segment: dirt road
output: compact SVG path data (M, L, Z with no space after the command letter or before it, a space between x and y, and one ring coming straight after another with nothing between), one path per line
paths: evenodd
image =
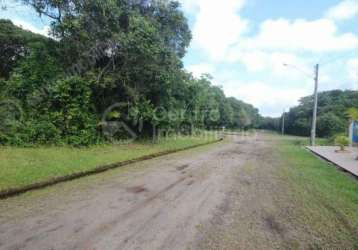
M67 183L60 184L40 191L36 191L0 202L0 249L101 249L263 249L284 248L295 245L309 236L297 230L289 221L290 203L286 198L283 185L277 175L273 144L263 137L246 137L238 136L221 143L163 157Z

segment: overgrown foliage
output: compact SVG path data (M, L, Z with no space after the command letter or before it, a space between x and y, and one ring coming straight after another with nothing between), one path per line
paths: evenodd
M0 71L0 103L1 113L5 117L0 125L0 144L16 145L37 144L59 144L88 145L112 139L121 139L127 132L120 122L125 122L135 134L145 136L156 134L162 130L189 133L195 128L216 128L224 126L232 128L249 128L257 124L260 119L257 108L232 98L226 98L222 89L212 85L210 76L205 75L197 79L184 70L182 60L191 39L191 31L178 3L173 1L97 0L76 1L60 0L23 0L19 2L32 6L40 15L45 15L51 19L51 38L46 38L18 28L9 21L0 20L0 48L1 52Z

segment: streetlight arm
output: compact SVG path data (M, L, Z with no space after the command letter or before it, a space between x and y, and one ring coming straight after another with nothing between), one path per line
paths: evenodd
M311 74L300 68L295 65L287 64L288 63L283 63L283 66L290 68L296 69L298 71L302 73L306 76L310 78L310 79L314 78L314 75Z

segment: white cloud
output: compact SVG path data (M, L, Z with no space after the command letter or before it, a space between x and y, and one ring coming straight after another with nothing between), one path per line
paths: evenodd
M181 0L185 10L194 16L193 37L193 46L200 49L207 55L208 63L189 66L188 69L198 76L204 73L212 73L214 78L213 83L222 85L226 94L253 104L265 115L277 116L281 114L283 109L296 105L301 97L312 94L313 88L313 67L323 55L333 52L344 53L358 48L358 35L347 32L341 32L336 21L351 18L358 14L358 1L346 0L335 6L315 20L297 19L292 20L283 18L273 19L268 19L258 24L258 32L249 34L249 21L240 16L240 12L245 5L245 1L225 0L221 1L205 0ZM345 70L337 70L338 66L333 64L334 70L325 72L326 65L320 77L320 89L347 88L357 88L358 78L358 58L346 64L346 74L337 73ZM222 67L214 68L219 63L229 66L224 71ZM241 69L239 63L245 66L246 71ZM284 63L291 65L285 68ZM244 83L243 79L248 79ZM231 70L235 68L239 70Z
M352 59L348 60L347 64L347 68L349 75L350 78L354 80L358 80L358 59L356 58L357 59Z
M181 0L178 2L180 2L182 6L184 11L187 13L195 13L197 10L199 6L198 5L198 1L196 0Z
M337 5L329 9L326 13L326 17L329 18L336 20L347 20L352 18L358 15L358 1L354 0L345 0L343 1L342 1Z
M224 0L219 2L212 0L181 0L187 11L196 13L196 20L193 29L193 46L202 50L207 53L212 61L225 61L232 62L239 55L242 61L254 71L264 67L257 62L263 62L262 57L264 57L262 50L280 51L289 51L293 53L310 52L314 53L338 51L344 51L358 48L358 36L352 33L340 33L336 24L333 20L327 18L323 18L311 21L303 19L290 20L282 18L278 19L269 19L260 24L258 33L253 36L245 36L245 32L249 30L249 22L240 16L240 11L245 5L246 0ZM241 51L233 54L232 46ZM358 12L358 1L357 4L356 2Z
M229 96L232 96L240 99L246 102L250 103L259 108L260 112L264 115L277 116L281 115L284 108L288 111L288 108L298 104L298 100L303 96L310 94L310 90L303 88L297 88L273 87L271 83L257 82L244 82L232 81L224 84L225 93Z
M228 51L227 57L227 61L233 63L239 61L245 65L246 69L250 72L257 72L261 71L266 70L269 65L269 57L268 53L265 52L260 50L245 50L241 48L240 49L240 46L232 48Z
M348 61L346 65L347 70L349 78L349 84L352 89L358 90L358 58L354 58L349 60Z
M194 73L192 74L196 77L199 77L203 75L204 74L211 74L213 73L215 69L214 65L210 64L202 63L204 64L200 64L192 65L186 67L189 72Z
M293 20L281 19L275 20L267 20L261 24L258 35L247 40L244 46L248 48L257 48L275 50L289 50L298 52L303 51L317 52L338 51L348 50L358 48L358 37L351 33L339 34L337 26L333 21L326 19L320 19L312 21L309 21L302 19Z
M213 61L223 59L228 48L239 40L241 35L247 30L248 22L240 17L238 13L245 4L245 0L226 0L218 1L198 0L195 5L198 10L196 17L196 21L193 28L193 46L201 49L209 55Z
M21 20L12 20L12 21L14 24L15 25L22 28L23 29L45 36L49 37L50 27L48 26L44 26L43 29L40 29L36 27L31 24Z
M276 77L277 78L287 80L303 81L311 77L313 78L313 68L311 64L305 57L296 55L295 53L292 53L276 51L272 52L263 50L243 50L240 48L233 48L229 54L228 58L229 62L233 63L238 62L242 63L250 74L255 73L266 73L268 78Z

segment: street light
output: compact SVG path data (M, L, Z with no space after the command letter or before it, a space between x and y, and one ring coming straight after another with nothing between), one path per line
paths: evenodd
M314 94L314 100L313 115L311 131L311 136L310 143L311 141L311 146L315 146L316 137L317 119L318 99L318 91L319 71L319 64L316 64L315 68L314 83L315 81ZM310 78L313 76L310 74L309 74L298 67L297 66L284 63L283 65L286 67L290 67L295 69L303 73Z

